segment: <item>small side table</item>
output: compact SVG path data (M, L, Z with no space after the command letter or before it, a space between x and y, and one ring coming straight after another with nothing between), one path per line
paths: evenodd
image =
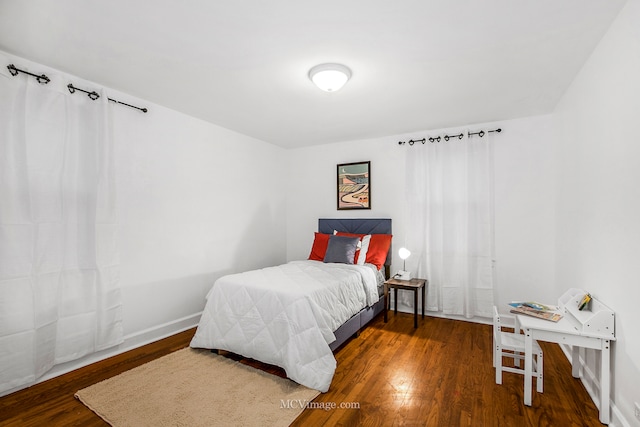
M411 290L414 292L414 328L418 328L418 291L422 290L422 318L424 318L425 294L425 289L428 283L426 279L415 278L408 280L393 279L393 278L384 282L384 322L386 323L388 319L387 315L387 311L390 303L388 295L389 293L389 288L394 288L394 314L397 313L397 299L398 289Z

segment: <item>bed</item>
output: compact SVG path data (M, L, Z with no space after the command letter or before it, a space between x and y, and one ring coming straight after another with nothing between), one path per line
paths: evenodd
M389 275L391 252L391 219L319 219L308 260L293 261L282 265L225 276L216 281L208 294L204 311L190 347L223 350L283 368L289 378L310 388L327 392L337 366L332 352L357 333L383 309L382 284Z

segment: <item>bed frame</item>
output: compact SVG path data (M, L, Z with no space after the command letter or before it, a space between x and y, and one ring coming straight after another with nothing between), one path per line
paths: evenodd
M328 234L333 234L334 230L358 234L392 234L391 219L331 219L321 218L318 222L318 232ZM357 336L360 330L376 316L381 313L384 307L384 300L382 297L377 303L370 307L365 308L348 320L333 333L337 339L328 346L335 352L338 348L353 336ZM390 247L385 263L385 277L389 280L392 255L392 251Z

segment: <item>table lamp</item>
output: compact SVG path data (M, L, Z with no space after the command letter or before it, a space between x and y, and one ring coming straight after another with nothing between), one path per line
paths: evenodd
M411 253L407 248L403 247L399 249L398 253L399 257L403 260L403 269L396 274L396 278L400 279L401 280L410 280L411 278L411 273L407 271L406 270L406 260L411 254Z

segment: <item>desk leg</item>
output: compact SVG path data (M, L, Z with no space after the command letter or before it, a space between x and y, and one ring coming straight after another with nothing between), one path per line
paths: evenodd
M384 287L384 306L383 310L384 314L384 322L386 323L388 320L388 315L387 313L389 301L388 294L388 286L385 282Z
M531 335L531 331L528 329L525 330L525 355L524 366L525 370L524 375L524 404L531 407L532 395L532 354L533 348L532 343L533 339Z
M426 286L423 286L422 289L422 318L424 318L425 310L425 303L426 305L425 296L425 290Z
M610 340L602 340L601 359L600 398L600 422L604 424L609 424L610 410Z
M394 315L397 314L398 296L398 288L396 287L394 287Z
M417 328L418 326L418 289L415 289L414 292L414 328Z

